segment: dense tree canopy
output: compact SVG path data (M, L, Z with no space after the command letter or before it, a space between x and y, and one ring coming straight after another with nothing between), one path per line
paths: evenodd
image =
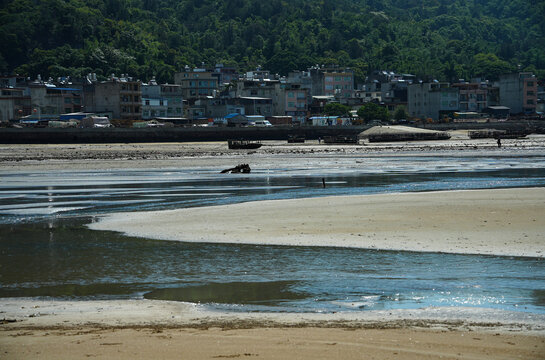
M324 113L329 116L340 116L349 115L351 108L350 106L345 105L338 103L329 103L325 105L324 109Z
M381 106L372 102L368 102L358 109L357 114L365 123L375 120L386 122L390 119L390 114L387 108Z
M537 71L540 76L545 75L545 2L537 0L272 0L265 1L239 0L2 0L0 12L0 72L15 72L31 76L82 75L92 71L103 77L111 73L127 73L145 80L155 75L160 81L172 81L174 72L186 65L225 63L235 65L242 71L261 65L276 73L285 74L292 69L302 69L314 64L336 64L353 68L359 80L372 69L390 69L419 76L430 75L442 80L480 76L496 76L502 72L519 68Z

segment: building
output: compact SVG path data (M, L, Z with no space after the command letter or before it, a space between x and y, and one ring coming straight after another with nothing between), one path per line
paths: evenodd
M447 83L434 82L430 83L412 84L408 86L408 112L410 116L423 119L431 118L432 120L437 121L445 115L450 115L459 109L458 88L453 88Z
M308 105L307 101L308 97L308 90L300 87L300 86L292 84L287 86L284 91L285 95L285 110L284 115L292 117L293 122L300 124L304 124L308 113Z
M281 80L259 79L244 79L237 82L236 92L233 96L241 99L248 98L262 99L265 98L270 100L270 109L264 110L267 114L246 112L247 115L262 115L266 116L279 115L285 115L285 90L286 84L279 81Z
M166 117L171 118L183 117L183 101L182 88L180 85L170 84L160 84L160 96L167 101L167 108Z
M509 107L511 110L511 114L520 114L522 113L531 114L536 112L537 100L537 78L533 74L526 72L502 75L496 85L499 87L500 104Z
M141 119L142 115L142 96L141 83L129 77L123 77L119 78L112 76L109 81L97 82L92 82L84 86L84 95L85 109L87 112L102 113L111 113L112 119L131 120Z
M240 103L244 108L244 113L247 115L261 115L265 117L269 117L275 115L273 112L273 102L271 98L259 97L240 97Z
M462 83L456 83L451 86L459 89L459 110L463 112L481 112L488 107L488 83L469 83L466 82Z
M218 82L217 81L220 90L225 86L233 82L238 80L239 76L238 71L233 67L228 66L224 66L224 64L216 64L214 72L212 75L216 77Z
M58 117L60 114L78 112L82 110L82 93L81 89L73 88L64 88L56 87L50 84L37 81L30 84L28 88L29 90L33 115L37 115L38 118L49 118Z
M318 96L336 96L342 103L345 98L346 99L353 97L354 85L354 74L352 70L335 67L323 67L315 66L308 69L311 78L310 85L311 86L309 97Z
M8 122L13 120L17 120L24 116L30 115L32 111L31 104L31 100L30 96L24 94L25 90L26 89L6 87L8 88L0 88L0 122Z
M184 70L175 74L175 84L181 86L181 90L182 98L187 99L197 98L209 96L214 96L218 90L218 77L213 70L210 70L202 68L198 68L190 69L187 65Z
M182 90L180 85L164 84L158 85L153 78L148 84L142 84L142 119L147 120L159 118L163 120L183 118L183 107Z

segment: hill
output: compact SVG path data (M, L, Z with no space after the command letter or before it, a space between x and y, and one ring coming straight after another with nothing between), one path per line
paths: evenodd
M276 73L285 74L292 69L303 69L314 64L337 64L353 68L360 79L372 69L388 69L446 80L482 75L492 79L500 73L522 68L545 78L545 3L539 0L270 0L40 0L2 0L0 14L0 72L15 72L31 76L78 76L91 72L106 76L111 73L126 73L144 80L156 76L159 81L172 81L174 72L186 65L225 63L236 66L241 70L248 70L260 65Z

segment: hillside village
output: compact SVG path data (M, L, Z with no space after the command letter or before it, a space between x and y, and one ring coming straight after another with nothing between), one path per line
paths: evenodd
M236 126L259 125L312 125L316 126L357 125L370 122L443 122L486 121L490 118L502 119L515 118L541 119L545 110L545 84L529 71L500 75L498 80L493 82L482 79L462 79L454 83L418 79L415 75L376 70L368 75L363 83L356 83L353 69L334 66L314 66L302 71L292 71L285 77L260 69L239 74L235 68L218 64L212 67L203 66L196 68L186 66L168 83L159 83L153 78L145 83L126 74L112 75L106 80L100 80L92 72L82 79L63 78L33 79L16 76L0 76L0 120L3 126L79 126L86 123L81 120L95 117L107 120L92 122L88 126L148 127L153 126ZM358 116L367 104L376 104L387 115L376 119Z

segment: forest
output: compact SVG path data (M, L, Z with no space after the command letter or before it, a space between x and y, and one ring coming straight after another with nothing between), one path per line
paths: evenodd
M245 71L260 67L282 75L294 69L304 70L315 64L335 64L353 69L360 82L371 70L389 70L417 75L420 79L433 78L444 81L464 78L481 77L493 80L500 74L519 70L532 71L541 78L545 78L545 1L538 0L228 0L0 0L0 73L48 77L72 76L79 77L92 72L103 78L111 74L127 74L145 81L154 76L161 82L173 82L174 73L186 66L224 64Z

